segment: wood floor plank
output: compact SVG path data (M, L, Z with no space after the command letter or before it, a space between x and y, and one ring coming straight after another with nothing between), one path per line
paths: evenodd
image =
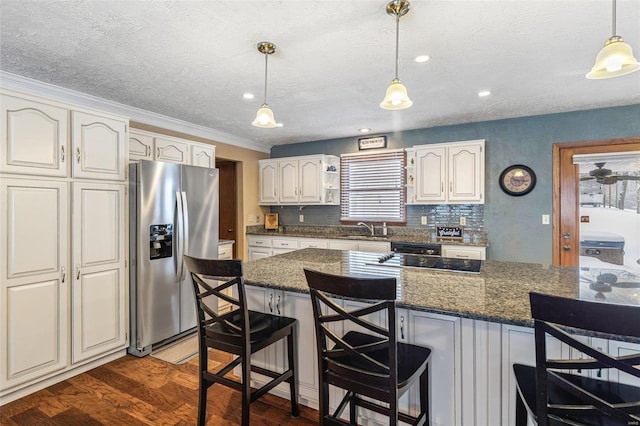
M0 422L1 426L48 425L69 426L118 425L137 426L148 425L193 426L197 420L198 386L198 358L182 365L174 365L148 356L143 358L127 356L0 407ZM290 401L271 395L266 395L251 405L251 425L280 426L278 425L297 426L317 425L318 415L316 410L301 406L301 417L293 419L290 415ZM218 426L239 425L241 418L241 393L217 384L208 389L207 424ZM229 355L216 351L210 351L208 359L225 364L231 359Z

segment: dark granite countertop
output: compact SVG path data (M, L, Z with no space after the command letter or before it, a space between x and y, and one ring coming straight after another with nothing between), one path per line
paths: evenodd
M399 227L389 227L389 236L381 236L381 227L376 227L376 236L369 235L367 230L363 227L353 226L309 226L289 225L285 226L283 230L274 230L266 229L262 225L246 227L246 235L263 235L283 237L297 237L331 239L341 239L374 241L432 243L437 243L451 245L461 245L487 247L489 245L487 239L486 234L467 232L462 240L440 240L435 238L435 231L431 231L427 229Z
M502 323L527 326L532 326L528 295L532 291L566 297L609 303L640 305L640 290L636 288L614 288L609 292L603 293L590 289L589 273L595 272L575 267L567 267L525 263L485 261L480 274L471 274L410 268L395 268L365 264L377 261L379 254L347 251L315 249L310 248L270 257L246 262L244 268L246 284L275 288L296 292L309 292L302 269L307 268L334 274L347 275L363 274L370 275L393 276L398 279L398 306L438 313Z

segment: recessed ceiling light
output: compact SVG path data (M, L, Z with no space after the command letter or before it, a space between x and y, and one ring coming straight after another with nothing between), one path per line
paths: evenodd
M429 61L430 57L427 55L418 55L420 56L416 56L414 59L415 62L422 63Z
M358 130L362 133L367 133L371 131L371 129L369 128L361 128Z
M250 93L244 93L243 96L243 98L249 100L254 99L254 94Z
M491 95L491 91L487 90L482 90L477 93L477 95L480 97L486 97L490 95Z

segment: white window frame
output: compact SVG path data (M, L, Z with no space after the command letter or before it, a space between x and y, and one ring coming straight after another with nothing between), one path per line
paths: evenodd
M364 221L371 222L406 223L406 155L404 150L390 150L341 154L341 221L346 222ZM376 204L381 204L381 208L376 208Z

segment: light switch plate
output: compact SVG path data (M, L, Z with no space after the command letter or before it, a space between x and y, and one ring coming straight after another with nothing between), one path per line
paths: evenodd
M305 215L301 214L299 216L299 222L304 222L304 216Z
M546 214L543 214L542 217L542 224L550 224L550 215Z
M462 226L466 226L467 222L466 223L466 218L465 216L461 216L460 219L460 225Z
M423 225L427 225L427 218L429 217L425 216L421 216L421 224Z

